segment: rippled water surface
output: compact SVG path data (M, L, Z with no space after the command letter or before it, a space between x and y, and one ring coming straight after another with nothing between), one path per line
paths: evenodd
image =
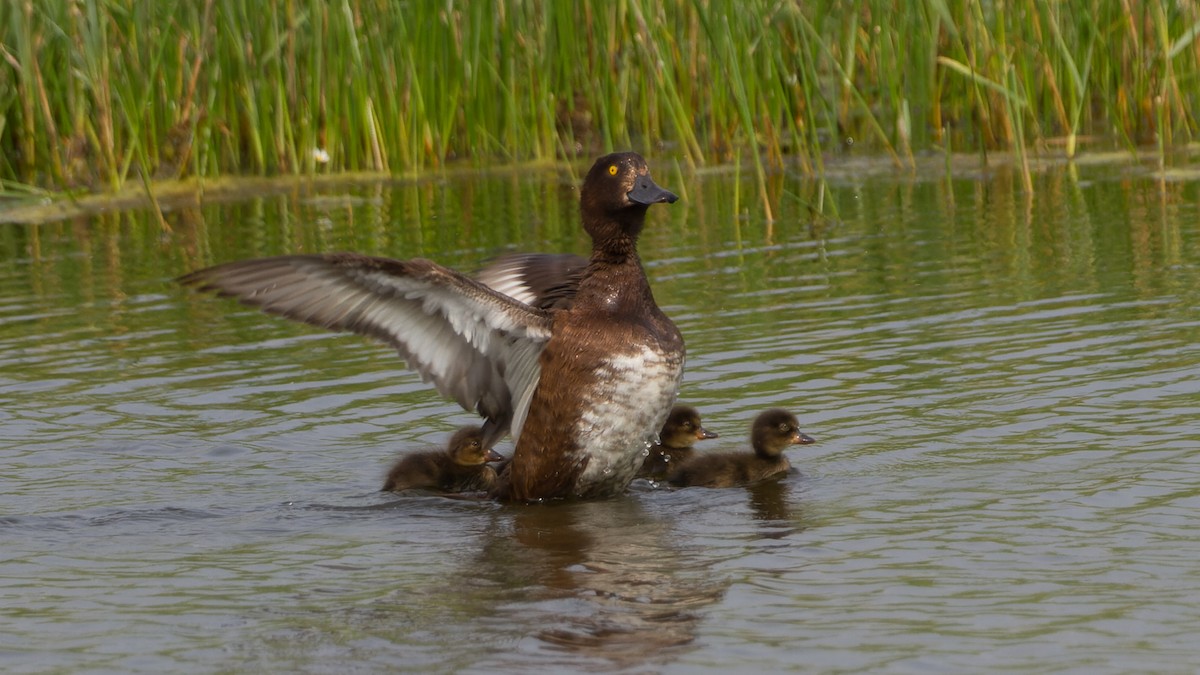
M690 357L681 399L697 406L718 438L707 449L744 447L750 419L767 406L792 409L819 443L790 451L798 473L750 488L669 490L640 482L616 500L524 507L377 490L395 456L437 444L472 417L440 398L387 349L353 336L329 335L175 287L172 277L210 263L279 253L349 250L400 257L424 256L467 270L505 249L584 252L572 174L538 169L459 175L417 182L288 187L252 198L167 209L164 227L148 212L119 212L37 225L0 224L0 670L7 672L558 672L562 671L1065 672L1191 671L1200 664L1200 291L1200 186L1185 174L1162 178L1136 166L1050 168L1035 176L1032 196L1007 172L962 171L952 180L848 171L822 188L798 176L780 176L768 187L777 210L769 223L755 187L721 171L696 176L659 160L655 178L684 197L677 205L653 207L641 248L656 297L685 333Z

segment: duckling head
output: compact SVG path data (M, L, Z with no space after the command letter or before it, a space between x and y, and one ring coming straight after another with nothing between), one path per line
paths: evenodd
M691 448L696 441L717 438L718 434L702 427L700 416L697 410L691 406L677 405L672 409L659 434L660 444L666 447L675 448Z
M798 422L794 415L782 409L771 409L760 414L753 423L751 437L753 448L758 455L766 457L777 457L789 446L815 443L815 439L799 431Z
M504 458L492 449L484 445L482 430L478 427L462 427L451 437L447 450L454 462L462 466L476 466L503 459Z

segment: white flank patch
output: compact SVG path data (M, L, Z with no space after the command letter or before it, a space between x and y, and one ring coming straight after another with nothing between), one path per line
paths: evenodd
M585 452L592 457L577 484L577 489L592 492L610 485L613 491L623 488L635 475L676 397L682 374L682 363L677 359L669 359L656 349L643 345L632 353L613 356L608 362L595 370L598 383L591 396L592 404L584 410L577 428L577 436Z

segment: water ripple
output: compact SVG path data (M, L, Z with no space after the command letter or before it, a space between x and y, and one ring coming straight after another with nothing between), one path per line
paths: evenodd
M423 255L467 268L499 249L584 250L573 220L577 193L558 186L373 184L338 196L336 211L295 196L200 208L167 247L153 220L58 231L33 260L25 229L8 232L14 259L0 261L0 445L6 481L0 494L1 574L8 630L0 640L6 670L345 672L350 670L722 672L734 671L1167 672L1190 669L1199 655L1189 629L1200 620L1194 514L1200 506L1200 316L1200 243L1194 186L1107 181L1100 175L1077 184L1058 176L1027 202L989 181L829 185L844 212L825 239L796 200L786 199L773 225L733 209L730 178L688 187L705 209L653 211L641 244L656 297L682 329L690 350L681 399L700 408L706 427L722 434L703 450L747 448L750 420L767 406L791 408L818 443L789 451L795 473L748 488L675 490L640 480L620 499L529 508L377 491L388 463L400 453L436 446L471 416L437 397L387 349L352 336L330 336L175 288L168 279L213 259L342 248L387 255ZM543 212L548 195L562 195L565 225Z

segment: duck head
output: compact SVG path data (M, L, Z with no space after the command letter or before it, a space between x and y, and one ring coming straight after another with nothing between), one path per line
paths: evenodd
M672 409L659 434L660 444L666 447L675 448L691 448L696 441L717 438L719 434L707 430L702 426L700 416L697 410L690 406L678 405Z
M581 208L584 226L597 244L616 237L636 239L644 224L645 213L650 205L657 203L674 203L679 197L654 183L645 160L638 153L626 152L610 154L598 159L587 174L581 189Z
M494 461L499 461L504 458L493 450L484 445L482 431L479 427L461 427L452 437L448 445L448 452L455 463L461 466L474 466L481 465Z
M763 457L771 458L778 457L788 446L814 443L815 439L799 431L798 422L794 415L782 409L771 409L760 414L755 420L752 426L751 440L755 453Z

